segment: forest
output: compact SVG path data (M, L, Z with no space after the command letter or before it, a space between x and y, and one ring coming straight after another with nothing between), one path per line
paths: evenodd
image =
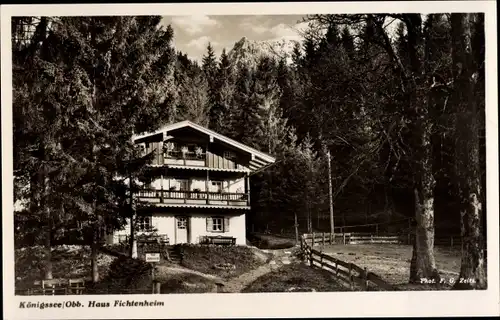
M335 228L376 223L382 232L400 232L403 227L413 236L413 255L409 280L414 282L423 277L439 278L433 255L434 239L438 235L460 234L462 238L462 257L460 277L477 279L466 288L486 288L486 252L485 77L484 14L395 14L313 15L303 18L310 23L301 43L293 49L292 63L270 56L261 56L256 64L233 64L225 50L218 57L210 43L201 62L195 61L173 47L174 29L161 26L161 16L121 17L40 17L33 32L27 36L22 26L29 18L12 18L13 70L14 189L15 201L23 202L23 207L14 212L16 247L42 245L47 248L46 278L51 278L50 247L56 243L80 241L91 244L96 253L102 233L122 227L131 214L127 176L140 175L148 159L140 157L130 138L135 133L154 130L168 123L189 120L274 156L277 160L273 166L251 177L252 212L247 217L248 231L266 231L280 233L330 231L330 211L327 154L331 155L332 196Z

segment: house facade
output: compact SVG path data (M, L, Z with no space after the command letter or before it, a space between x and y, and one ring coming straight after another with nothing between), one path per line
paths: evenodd
M168 125L155 132L134 136L133 141L141 146L143 153L151 155L153 159L146 171L146 180L141 185L140 189L134 196L136 207L136 228L139 236L153 234L169 244L190 243L194 244L207 243L216 243L222 239L240 245L246 245L246 234L245 215L250 209L250 175L274 163L275 158L208 129L188 121L183 121L175 124ZM130 231L130 222L125 229L117 231L110 236L107 242L112 243L127 241Z

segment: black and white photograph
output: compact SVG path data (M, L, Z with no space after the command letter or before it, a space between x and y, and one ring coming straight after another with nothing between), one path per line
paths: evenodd
M4 296L10 296L8 319L153 317L304 316L310 307L310 316L375 315L449 315L464 311L499 314L499 280L498 141L496 35L495 3L490 1L430 2L417 3L363 2L316 4L299 3L233 4L178 4L149 6L92 5L27 8L2 7L2 147ZM427 304L442 303L441 310Z

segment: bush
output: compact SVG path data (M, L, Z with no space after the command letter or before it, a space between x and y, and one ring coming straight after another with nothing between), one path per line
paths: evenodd
M110 265L108 275L95 287L105 289L110 293L123 293L124 290L143 290L151 288L152 281L151 276L152 268L151 264L139 259L134 259L129 257L121 256L113 261Z

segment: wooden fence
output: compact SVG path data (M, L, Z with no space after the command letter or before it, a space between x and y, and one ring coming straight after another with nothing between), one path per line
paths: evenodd
M409 234L381 234L359 233L336 233L334 234L322 232L322 233L313 232L313 233L303 235L306 242L312 246L319 245L342 244L404 244L408 245L411 244L411 238ZM455 235L453 236L440 236L435 238L435 246L446 246L455 247L461 245L461 237Z
M333 234L324 232L322 233L318 233L304 234L303 236L307 243L313 246L317 245L338 244L355 244L374 243L399 244L404 244L407 242L405 238L401 236L397 235L378 235L358 233L337 233Z
M342 261L312 248L307 242L306 235L301 235L301 249L304 256L311 266L317 266L330 272L339 280L348 285L351 290L354 290L357 286L364 290L394 291L397 289L372 272L370 272L365 268L360 267L355 264Z

